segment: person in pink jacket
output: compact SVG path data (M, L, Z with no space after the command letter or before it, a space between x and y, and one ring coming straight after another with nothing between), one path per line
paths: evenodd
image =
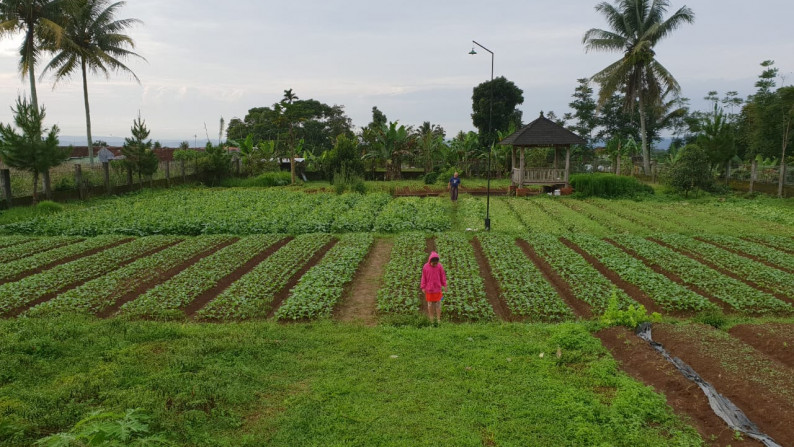
M439 255L435 251L430 254L428 261L423 267L420 288L424 292L428 307L428 316L431 321L436 320L440 323L441 311L441 301L443 294L446 290L447 282L445 270L439 261Z

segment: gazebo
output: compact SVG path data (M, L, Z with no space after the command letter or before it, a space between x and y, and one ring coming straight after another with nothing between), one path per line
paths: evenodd
M586 140L545 117L541 111L540 117L500 142L499 144L512 146L512 184L521 187L528 185L554 185L564 183L567 188L569 186L570 164L570 150L572 145L586 145ZM555 149L554 163L553 168L525 168L525 162L526 148L551 148ZM565 169L559 169L560 149L566 148L565 159ZM516 168L516 148L520 148L520 165Z

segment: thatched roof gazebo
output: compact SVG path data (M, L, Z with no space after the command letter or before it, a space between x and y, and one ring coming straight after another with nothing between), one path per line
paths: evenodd
M540 117L500 142L499 145L512 145L512 183L520 187L527 185L549 185L564 184L569 187L570 163L570 150L572 145L586 145L586 140L545 117L541 111ZM525 162L526 148L551 148L555 149L554 163L553 168L525 168ZM565 169L559 169L559 155L562 148L566 148ZM518 168L516 164L516 148L520 148L520 160Z

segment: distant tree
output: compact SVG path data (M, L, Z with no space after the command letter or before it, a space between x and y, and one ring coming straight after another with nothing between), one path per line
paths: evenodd
M31 172L33 176L33 199L34 205L38 200L38 186L39 174L43 175L45 195L49 198L51 194L49 175L49 169L62 163L69 157L70 152L68 148L58 148L58 126L54 125L49 129L43 128L43 122L46 115L43 107L39 109L25 99L17 98L16 107L12 109L16 126L22 133L18 133L11 125L0 124L0 160L11 167Z
M710 168L710 161L707 153L696 144L690 144L681 149L677 156L677 160L674 167L670 170L669 184L678 191L683 191L687 197L690 191L697 190L709 190L713 185L713 179Z
M680 86L670 72L656 60L654 48L658 42L686 23L693 23L695 14L685 5L667 19L663 18L670 4L669 0L615 0L614 4L602 2L596 6L596 10L605 16L610 30L592 29L586 32L583 42L587 51L601 51L620 52L623 56L591 78L600 84L599 104L603 105L615 92L622 91L625 95L625 108L630 111L639 110L642 146L643 165L646 173L650 173L650 149L647 139L646 126L647 110L646 106L658 104L663 92L668 91L676 93L680 92Z
M595 138L594 131L598 125L597 104L593 96L594 91L590 85L590 81L587 77L576 80L578 84L572 96L574 99L569 105L574 111L570 118L576 121L570 128L576 134L587 140L588 149L592 149L594 144Z
M160 162L152 149L152 141L148 139L150 132L145 123L139 114L132 124L131 131L132 137L126 138L121 151L125 158L123 161L125 166L138 176L140 186L141 185L143 176L150 176L155 173Z
M440 150L445 143L444 139L445 133L444 129L439 125L434 125L427 121L418 128L416 133L417 147L417 157L419 165L423 166L424 173L427 174L433 171L435 163L440 159L441 155Z
M712 166L724 166L726 175L726 184L729 180L730 174L729 170L730 162L736 155L735 135L733 127L722 109L715 102L713 108L713 113L705 116L700 126L701 132L697 138L697 144L705 151L708 156Z
M363 176L364 170L364 165L362 160L358 142L356 138L351 138L343 134L337 137L337 142L334 148L326 154L326 164L327 174L332 183L341 177L342 182L349 183L353 178Z
M212 186L216 186L220 183L222 179L228 176L231 170L231 155L222 145L213 145L208 141L204 153L200 155L197 161L198 170L199 170L207 183Z
M522 112L516 107L524 102L523 91L512 82L503 77L498 77L491 81L483 82L474 88L472 99L473 103L473 112L471 116L474 126L479 132L479 142L484 147L489 147L498 141L498 131L505 131L513 124L520 128L522 120ZM491 116L491 100L493 96L493 105L491 127L492 132L488 133Z
M0 38L20 32L24 33L24 39L19 51L20 56L19 69L23 78L28 77L30 82L31 98L33 109L39 110L36 85L35 66L44 50L59 44L63 33L62 22L63 24L62 0L1 0L0 5Z
M606 144L607 153L613 158L617 157L621 154L627 155L628 151L625 145L628 141L635 141L640 139L640 131L634 118L635 114L624 108L624 99L619 95L612 95L599 110L598 117L599 129L596 135L596 139ZM621 158L615 158L616 162L613 166L614 172L620 174L620 167L617 162Z
M387 180L399 180L401 177L401 171L403 159L411 155L416 139L410 128L401 125L397 122L390 122L392 123L382 125L381 128L374 133L374 141L373 146L370 152L366 154L365 158L374 158L386 162L386 176Z
M65 21L64 34L65 38L61 41L61 45L55 48L55 56L44 69L45 73L50 70L54 71L56 82L73 74L76 70L81 69L86 120L87 139L90 163L94 164L94 158L87 78L88 71L104 74L109 79L111 71L128 72L139 84L140 81L133 71L124 64L123 60L130 57L144 58L131 50L136 46L131 37L123 33L127 28L142 21L133 18L125 19L115 19L116 12L127 3L123 1L112 3L108 0L73 0L64 4L65 13L69 18Z

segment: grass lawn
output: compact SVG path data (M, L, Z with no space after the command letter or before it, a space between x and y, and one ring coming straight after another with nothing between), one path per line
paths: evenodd
M27 445L47 435L70 430L74 424L98 408L117 411L139 408L152 416L150 432L166 437L177 445L285 445L526 446L575 445L656 446L701 444L698 434L675 417L658 394L625 376L584 324L540 325L511 324L422 326L417 324L360 327L327 322L297 325L265 323L202 325L69 318L57 319L23 319L0 321L0 446Z

